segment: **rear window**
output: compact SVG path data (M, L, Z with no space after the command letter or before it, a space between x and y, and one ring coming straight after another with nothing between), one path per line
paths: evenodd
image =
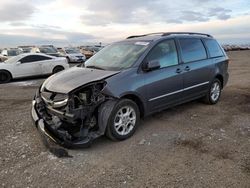
M218 41L216 41L212 39L204 39L204 41L210 55L210 57L217 57L222 56L224 55L222 51L222 50L217 42Z
M184 62L184 63L206 59L207 57L206 51L202 42L200 39L192 38L181 38L183 39L179 39L181 49L182 53L182 58Z

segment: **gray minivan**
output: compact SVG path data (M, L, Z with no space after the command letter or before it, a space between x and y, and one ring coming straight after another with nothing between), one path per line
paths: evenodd
M139 123L140 118L173 106L193 100L203 98L206 103L211 104L216 104L220 97L222 89L226 84L228 79L228 64L229 60L223 49L213 37L207 34L197 33L176 32L166 33L162 32L128 37L127 39L107 46L83 64L58 73L48 78L41 86L37 92L32 103L32 117L37 127L46 138L66 147L77 147L88 146L96 138L105 134L113 140L123 140L128 138L133 135Z

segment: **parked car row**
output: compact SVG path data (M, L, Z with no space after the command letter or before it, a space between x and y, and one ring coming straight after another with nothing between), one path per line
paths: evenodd
M71 63L78 63L83 62L87 59L91 57L97 52L104 47L102 46L91 46L71 47L64 47L56 48L55 46L51 45L43 45L39 46L19 46L16 48L8 48L0 50L0 62L2 62L6 60L11 57L18 55L22 53L42 53L53 56L58 57L63 57L67 58L68 62Z
M250 50L250 45L222 45L222 47L223 47L225 51L233 51L246 50Z

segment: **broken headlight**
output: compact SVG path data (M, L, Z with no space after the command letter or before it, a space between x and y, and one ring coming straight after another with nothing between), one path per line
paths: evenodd
M46 92L42 92L41 95L42 98L45 103L52 106L52 107L57 108L62 107L66 105L68 101L68 95L66 94L56 93Z
M74 92L75 104L76 107L80 105L91 105L99 103L99 102L104 100L105 97L104 96L101 92L106 83L104 82L100 82L102 83L94 83L87 86L83 88L82 88L75 93Z
M68 101L68 99L63 99L65 100L54 102L52 102L52 106L55 108L57 108L62 107L66 105Z

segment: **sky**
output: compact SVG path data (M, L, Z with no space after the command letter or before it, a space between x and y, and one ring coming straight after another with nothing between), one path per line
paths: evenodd
M185 31L194 32L202 32L211 34L222 43L250 43L250 0L185 0L187 1L174 0L78 0L0 0L0 47L13 47L19 45L30 45L53 44L57 46L71 46L88 44L109 43L126 38L127 36L155 32Z

